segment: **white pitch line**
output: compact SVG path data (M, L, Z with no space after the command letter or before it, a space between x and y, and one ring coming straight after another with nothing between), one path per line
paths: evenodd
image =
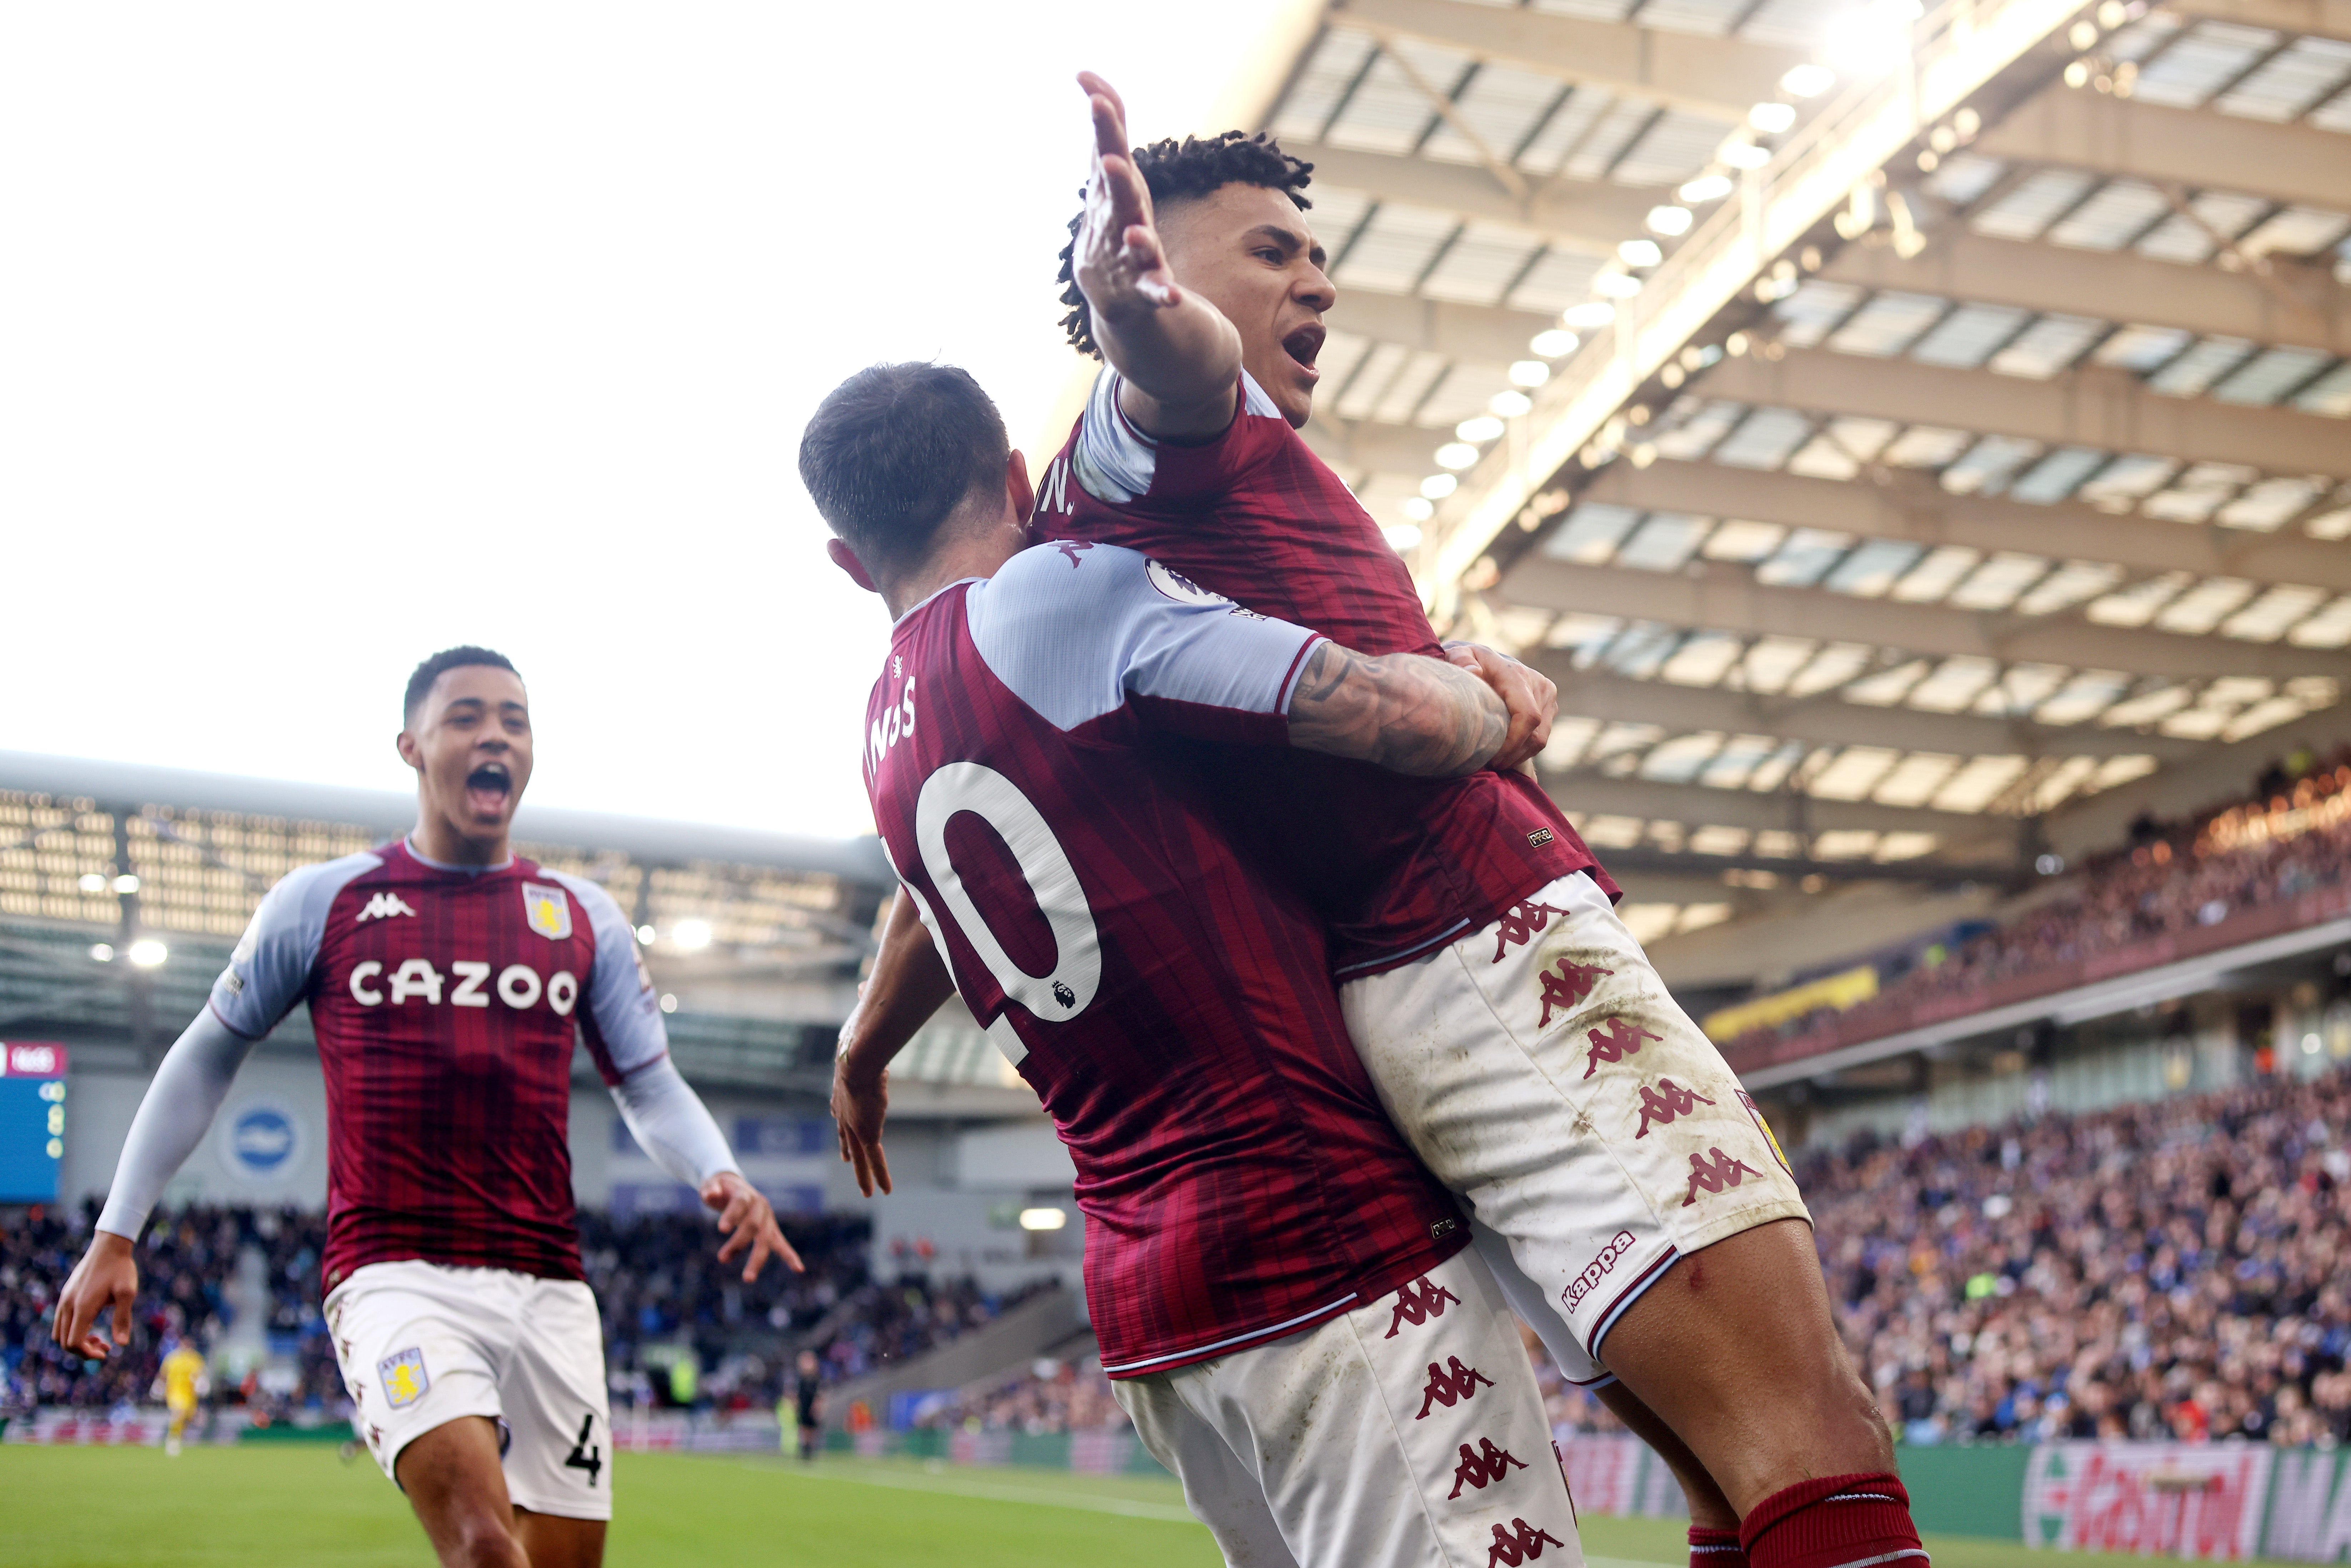
M878 1473L854 1476L830 1471L812 1471L740 1461L742 1468L808 1479L830 1480L959 1496L978 1500L1027 1503L1174 1522L1196 1523L1195 1517L1182 1506L1118 1499L1092 1499L1060 1492L904 1474Z

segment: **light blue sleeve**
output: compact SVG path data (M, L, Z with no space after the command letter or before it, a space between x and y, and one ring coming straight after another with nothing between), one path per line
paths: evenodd
M652 980L642 962L633 927L606 888L586 878L540 868L544 873L566 888L587 915L596 940L596 958L586 989L586 1000L603 1056L598 1064L610 1082L617 1083L631 1073L664 1058L668 1052L665 1029Z
M210 994L211 1009L235 1033L251 1041L263 1038L305 996L320 946L329 908L343 886L381 864L381 855L370 851L291 871L266 893Z
M1030 548L1008 561L994 577L967 590L967 610L973 643L991 670L1022 701L1065 732L1117 709L1133 697L1155 699L1248 721L1284 715L1306 654L1320 639L1311 630L1258 615L1135 551L1108 545L1064 542Z

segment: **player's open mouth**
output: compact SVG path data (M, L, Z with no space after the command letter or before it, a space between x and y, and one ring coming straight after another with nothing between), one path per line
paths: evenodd
M1317 323L1301 327L1285 337L1281 341L1284 350L1310 379L1319 379L1319 372L1315 368L1315 362L1327 335L1325 328Z
M466 803L470 811L478 816L494 817L503 813L512 789L510 774L505 764L493 762L479 766L468 775L466 782Z

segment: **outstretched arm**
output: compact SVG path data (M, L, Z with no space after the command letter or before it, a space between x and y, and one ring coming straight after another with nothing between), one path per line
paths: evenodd
M912 895L901 887L872 970L840 1037L832 1098L842 1158L852 1165L861 1191L867 1197L893 1190L881 1138L887 1105L886 1067L955 990L952 976L923 924Z
M639 1145L668 1174L696 1189L705 1206L719 1212L719 1228L726 1238L717 1256L724 1263L748 1249L743 1280L755 1281L771 1254L795 1271L804 1271L804 1264L780 1231L768 1200L744 1179L730 1148L709 1111L665 1054L632 1073L610 1090L624 1121Z
M205 1134L254 1041L235 1033L207 1007L179 1038L160 1065L130 1129L109 1197L88 1249L60 1293L52 1330L57 1344L95 1360L108 1354L106 1339L95 1331L98 1315L111 1305L114 1344L128 1345L138 1279L132 1247L166 1186Z
M1443 778L1464 776L1488 765L1504 743L1510 721L1502 699L1479 677L1443 660L1408 653L1370 658L1326 641L1315 645L1297 683L1288 711L1289 735L1293 746L1370 762L1395 771L1420 777Z
M1072 273L1089 308L1092 334L1110 366L1121 375L1120 407L1149 436L1176 439L1213 436L1227 429L1235 415L1243 346L1236 328L1203 297L1176 284L1165 256L1146 183L1131 157L1123 102L1106 80L1088 71L1078 78L1089 97L1095 141L1092 180L1072 256Z

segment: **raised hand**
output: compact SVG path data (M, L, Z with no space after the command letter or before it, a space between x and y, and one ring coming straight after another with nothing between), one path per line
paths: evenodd
M1123 100L1103 78L1083 71L1077 79L1089 96L1094 137L1092 175L1072 260L1074 277L1094 316L1115 322L1176 307L1183 299L1162 249L1148 187L1131 156Z

